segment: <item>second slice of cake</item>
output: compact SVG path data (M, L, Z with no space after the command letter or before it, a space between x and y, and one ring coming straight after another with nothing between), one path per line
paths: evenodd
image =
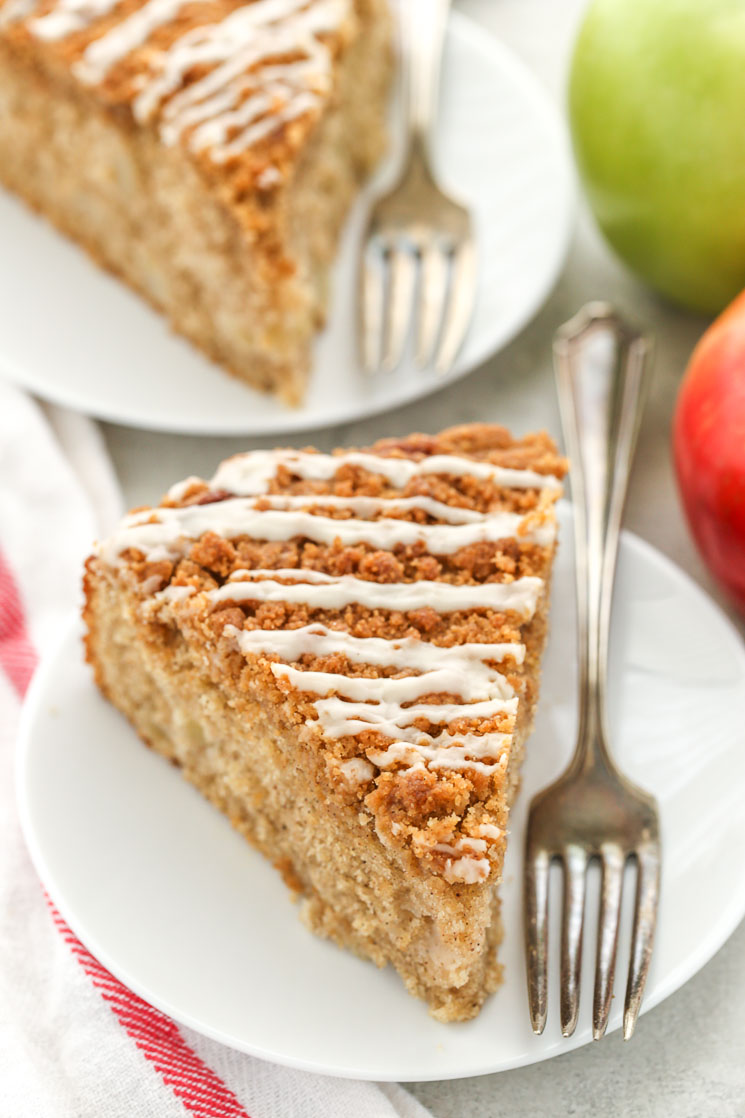
M472 1017L499 981L496 947L501 935L496 888L503 864L509 811L536 702L556 529L554 506L565 467L549 437L541 434L515 440L501 427L473 425L330 455L297 451L254 452L224 461L210 483L193 477L173 488L160 506L132 513L89 561L86 582L87 651L99 686L153 748L173 761L282 872L289 886L302 897L302 916L313 930L382 964L392 962L411 992L426 999L432 1013L444 1022Z
M327 313L329 275L343 221L359 185L383 152L386 102L391 68L388 0L0 0L0 180L168 316L171 325L244 382L294 405L303 401L313 340Z

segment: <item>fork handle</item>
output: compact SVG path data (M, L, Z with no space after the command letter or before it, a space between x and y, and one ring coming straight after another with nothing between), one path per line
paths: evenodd
M572 767L584 767L597 763L612 764L608 755L605 704L609 626L620 531L631 468L649 376L651 344L649 337L634 330L606 303L590 303L557 332L554 344L556 378L564 438L569 456L575 533L580 685L578 747Z
M436 117L439 93L439 83L446 29L452 0L400 0L402 47L404 62L409 147L425 157L429 157L429 140Z

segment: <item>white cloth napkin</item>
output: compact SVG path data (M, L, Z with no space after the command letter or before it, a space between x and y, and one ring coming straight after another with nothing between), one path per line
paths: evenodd
M81 566L93 539L109 530L121 512L121 495L97 425L79 415L53 407L44 408L15 388L0 382L0 1114L9 1118L292 1118L424 1118L429 1114L403 1087L334 1079L279 1067L224 1047L172 1022L114 979L75 938L46 897L25 848L14 803L14 749L21 701L38 658L80 599Z

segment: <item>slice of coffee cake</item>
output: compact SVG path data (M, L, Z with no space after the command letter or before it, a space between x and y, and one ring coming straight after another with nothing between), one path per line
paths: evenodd
M282 872L290 888L302 896L302 916L313 930L382 964L393 963L411 992L426 999L433 1014L444 1022L472 1017L499 981L496 948L500 933L496 892L504 856L508 814L536 701L556 528L554 509L565 467L546 434L515 440L501 427L476 425L378 443L368 450L325 454L284 450L239 455L223 463L210 483L193 477L173 488L159 507L133 512L88 561L86 579L87 654L99 686L149 745L182 767L183 771Z
M0 0L0 180L168 316L172 326L240 379L293 405L303 400L313 339L326 314L329 278L342 223L356 191L385 148L384 124L391 67L391 23L387 0Z

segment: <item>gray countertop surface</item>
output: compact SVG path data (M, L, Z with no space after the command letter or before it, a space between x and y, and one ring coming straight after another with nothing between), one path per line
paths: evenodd
M383 416L314 433L312 442L322 449L417 430L432 431L455 422L492 418L520 432L541 427L558 434L558 416L552 382L550 344L554 329L590 299L604 298L653 331L657 342L654 381L640 437L625 525L676 561L736 618L706 572L686 529L675 490L670 453L670 423L675 396L689 353L708 322L668 306L638 284L610 254L581 205L572 246L560 280L542 311L511 345L461 382L426 399ZM492 1118L517 1115L634 1115L638 1118L738 1118L745 1115L745 926L741 925L718 955L683 988L641 1019L634 1040L625 1046L618 1033L554 1060L509 1072L472 1079L409 1085L438 1118ZM459 8L520 54L550 94L561 105L572 40L586 0L461 0ZM206 438L150 433L106 424L105 435L129 505L152 501L176 479L193 473L209 476L219 459L249 446L247 438ZM273 439L251 440L250 446L270 446Z

